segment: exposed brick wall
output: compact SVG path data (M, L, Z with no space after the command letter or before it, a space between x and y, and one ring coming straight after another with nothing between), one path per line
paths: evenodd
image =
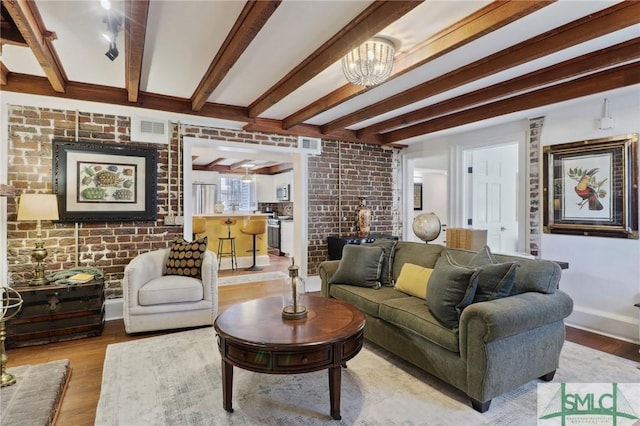
M542 206L542 198L540 192L541 185L540 176L541 164L540 160L541 156L541 146L540 144L541 134L544 122L544 117L540 117L529 120L529 132L528 137L529 147L529 184L528 182L530 208L529 213L529 225L528 230L529 236L528 247L529 253L536 257L540 257L540 253L541 239L540 234L541 228L540 221L541 217L540 212L540 206Z
M323 155L309 157L308 165L309 187L308 274L316 275L319 263L327 259L326 236L351 233L358 197L365 196L367 205L373 210L371 232L399 235L397 203L392 195L398 179L393 165L398 163L398 150L378 146L330 141L323 141ZM158 220L152 223L134 222L79 223L79 265L100 267L106 273L107 298L122 297L121 282L125 266L139 253L168 246L175 237L182 235L181 227L163 226L164 217L168 214L167 203L170 199L172 212L177 213L178 201L174 193L170 198L167 186L168 149L165 145L135 144L155 148L158 152ZM11 106L9 112L9 136L8 183L17 188L19 192L52 193L52 139L75 141L76 112L33 107ZM177 149L178 133L199 138L285 147L297 147L297 137L188 125L172 125L172 157L171 184L173 191L182 183L177 171L178 158ZM9 198L8 203L8 265L11 281L29 280L32 276L33 266L30 254L35 238L35 223L16 221L17 199ZM107 143L130 143L130 117L78 112L78 138L84 142ZM45 246L48 250L47 273L75 266L75 224L44 222L42 226Z
M366 204L372 211L371 234L393 234L393 182L392 163L394 149L371 145L331 141L323 141L322 156L311 156L308 161L309 171L309 184L308 207L309 211L308 248L308 273L312 275L317 274L317 265L328 258L326 237L330 235L353 235L356 209L359 204L359 197L366 196Z
M120 297L122 293L121 282L125 265L139 253L168 246L169 242L182 233L180 228L162 226L166 210L168 149L164 146L137 144L158 149L158 222L128 222L78 223L78 265L101 268L105 273L107 298ZM9 112L8 182L21 193L52 193L52 139L74 141L76 130L76 112L31 107L11 106ZM16 222L17 198L9 198L7 204L8 270L12 281L30 280L33 276L33 264L30 255L36 235L36 224L32 222ZM130 143L129 133L130 121L128 117L78 112L78 138L83 142L106 143ZM75 224L42 222L44 244L49 253L46 262L47 272L75 267Z

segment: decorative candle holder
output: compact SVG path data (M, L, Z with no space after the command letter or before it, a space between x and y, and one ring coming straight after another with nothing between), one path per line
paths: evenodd
M286 282L283 294L283 302L284 307L282 311L282 317L285 319L299 319L306 318L308 314L307 308L303 305L305 290L305 283L303 279L298 276L299 267L295 265L294 259L292 259L292 265L288 268L289 272L289 278Z

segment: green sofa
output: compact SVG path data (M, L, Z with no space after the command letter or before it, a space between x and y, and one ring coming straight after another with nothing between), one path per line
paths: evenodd
M439 245L399 241L395 246L388 265L391 283L387 286L363 287L357 285L332 282L332 278L344 260L326 261L319 266L323 296L337 298L358 307L366 316L365 338L457 388L470 398L472 407L481 413L488 410L492 399L535 379L551 380L558 366L560 353L565 337L564 319L573 311L573 300L558 287L562 269L555 262L500 255L494 255L494 262L501 263L517 261L519 265L515 270L515 282L506 297L473 303L465 307L458 316L459 326L452 328L444 324L433 315L425 300L397 290L393 285L398 278L405 262L432 269L442 256L462 264L471 261L477 253L463 250L449 249ZM435 297L432 273L426 298Z

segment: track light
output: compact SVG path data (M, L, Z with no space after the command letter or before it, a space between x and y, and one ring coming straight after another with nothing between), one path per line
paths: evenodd
M109 50L105 54L112 62L117 58L119 54L116 43L116 39L122 22L121 18L107 10L107 14L103 20L107 26L107 32L103 33L103 37L109 41Z
M115 42L111 42L110 45L109 49L105 54L111 61L115 60L118 57L119 53Z

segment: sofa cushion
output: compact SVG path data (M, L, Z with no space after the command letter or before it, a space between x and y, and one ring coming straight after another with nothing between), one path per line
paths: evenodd
M478 277L480 270L478 269L459 266L451 263L448 256L444 255L439 259L432 273L428 283L429 295L426 300L426 303L433 315L446 326L452 329L457 329L459 322L459 318L464 308L473 302L477 285Z
M468 265L461 265L453 259L450 251L445 254L448 258L449 262L456 266L479 267L480 269L477 286L473 302L475 303L509 296L515 283L516 269L519 265L519 262L512 262L498 263L491 253L488 246L486 246L470 259Z
M420 299L412 297L385 300L380 303L380 318L388 322L413 332L436 344L453 352L459 352L459 336L457 332L442 325L433 315L425 303Z
M353 286L349 285L334 284L330 286L330 296L348 303L356 307L365 313L373 317L379 318L379 307L380 303L386 300L398 298L410 298L407 294L398 291L391 287L381 287L376 289Z
M384 239L376 239L373 243L368 243L362 244L366 246L382 247L384 252L383 257L381 268L380 280L381 286L393 286L393 281L391 271L391 266L393 263L393 259L397 242L396 240Z
M165 266L164 274L168 275L189 276L187 277L201 278L201 268L208 241L206 237L189 242L181 238L177 238L172 244Z
M520 264L517 262L505 262L507 263L487 264L482 266L478 278L478 283L473 302L475 303L509 296L515 283L516 270Z
M402 268L400 275L395 285L396 290L398 290L408 294L425 300L427 296L427 289L428 281L433 270L432 268L426 268L409 263L405 263Z
M410 263L424 267L430 268L434 268L437 261L441 256L441 252L446 249L442 246L437 244L429 244L404 241L399 241L395 248L392 267L392 276L394 280L397 280L401 272L402 266L406 263Z
M142 286L138 292L139 305L144 306L185 302L195 302L203 300L204 294L203 286L200 280L195 278L190 277L165 275L151 280Z
M361 245L345 245L339 267L331 279L331 284L346 284L365 287L380 287L380 276L384 251L382 247L373 247Z

